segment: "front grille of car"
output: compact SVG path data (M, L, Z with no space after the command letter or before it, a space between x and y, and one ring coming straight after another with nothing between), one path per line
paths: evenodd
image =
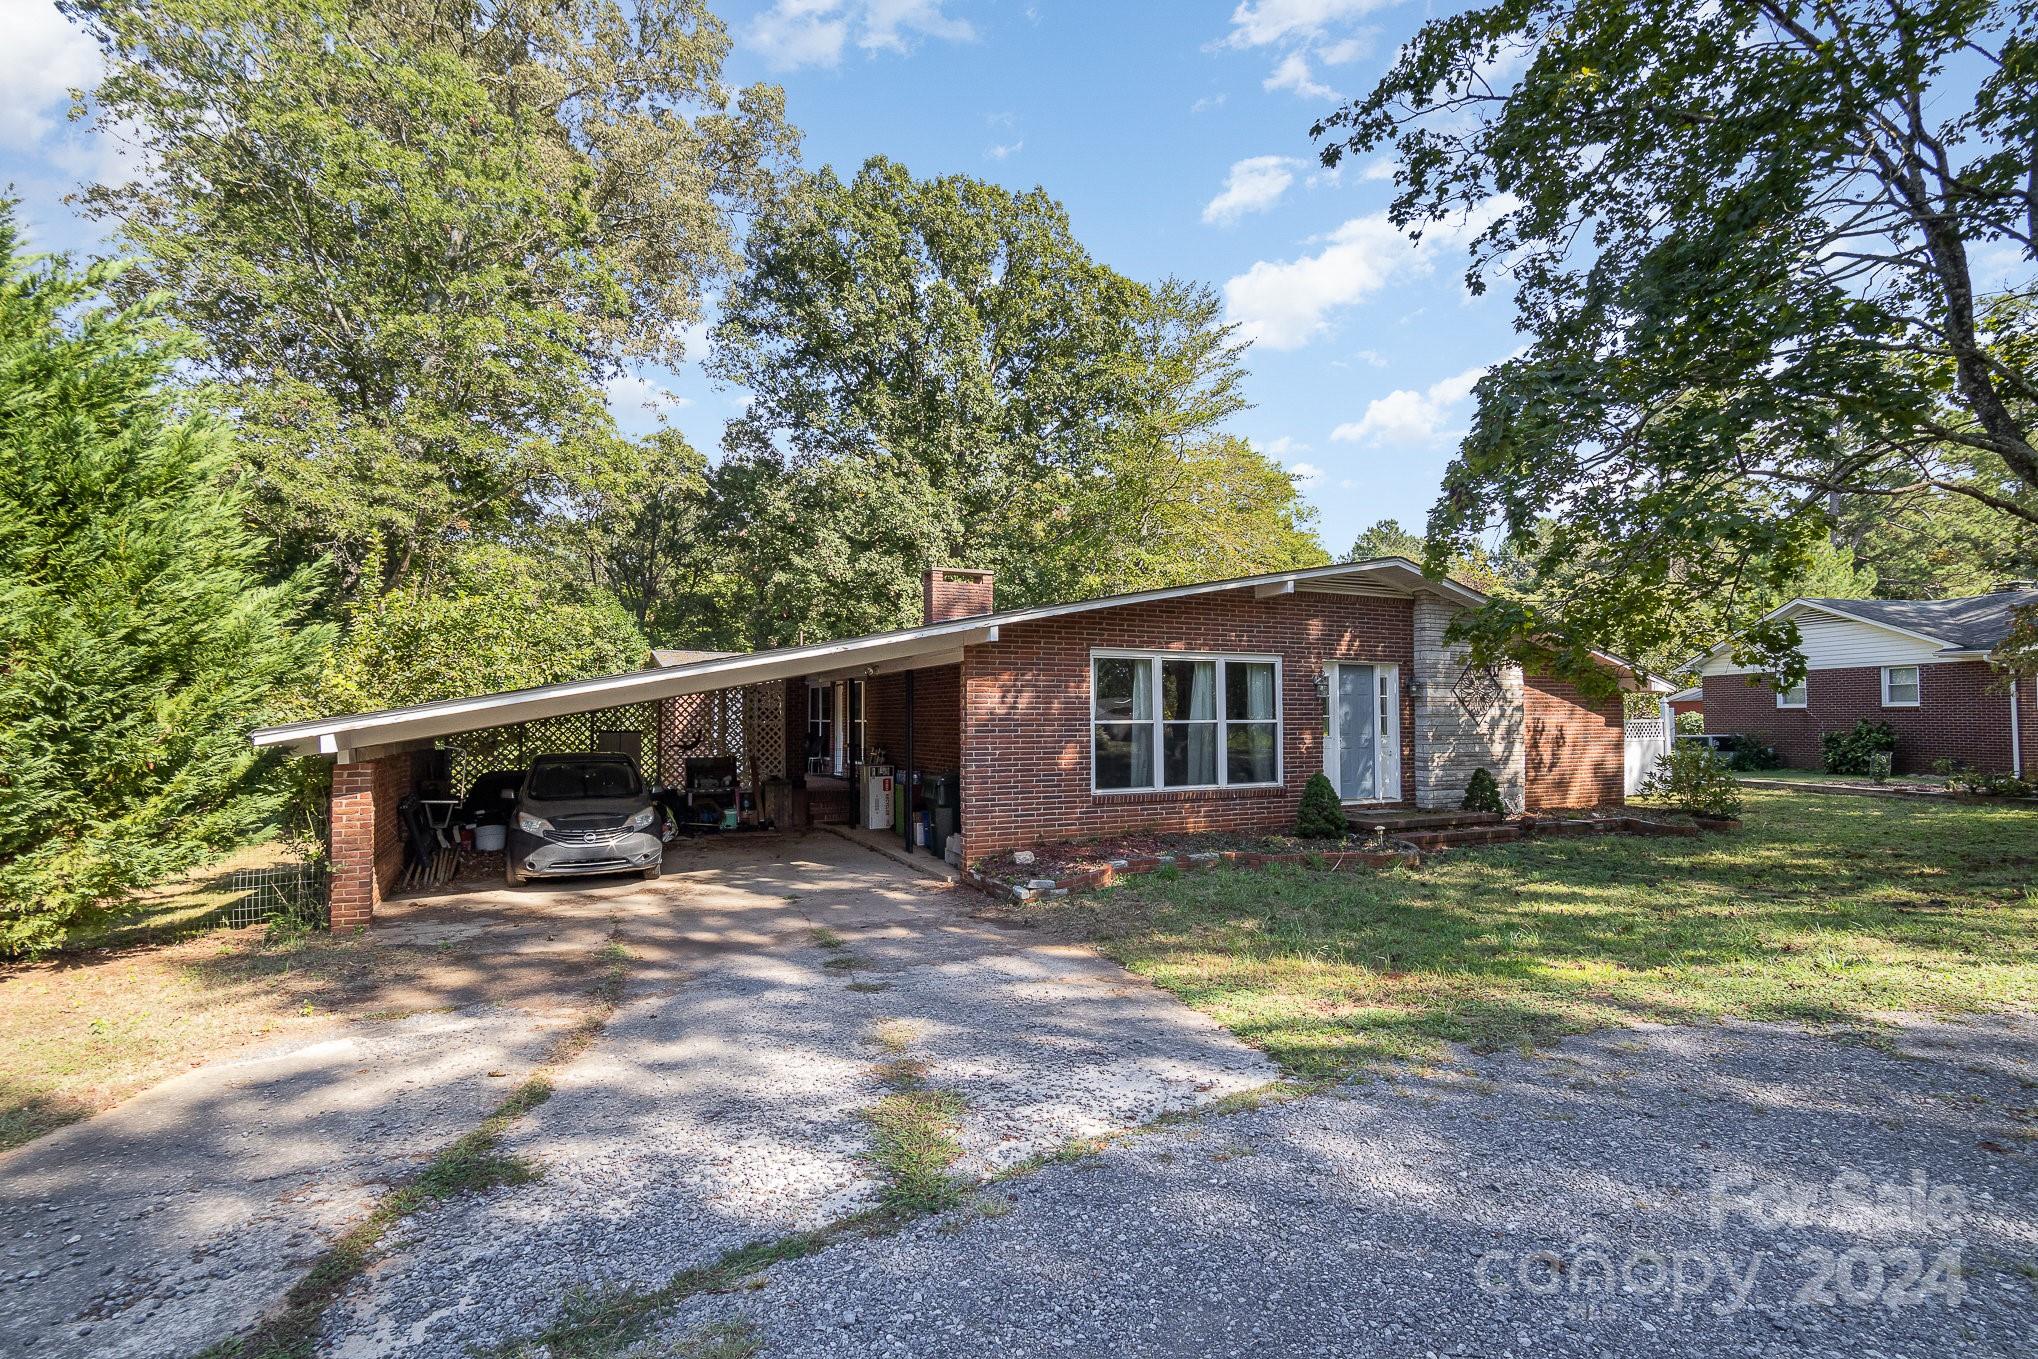
M609 814L586 814L553 818L554 831L550 838L559 843L594 845L613 843L627 834L623 819Z

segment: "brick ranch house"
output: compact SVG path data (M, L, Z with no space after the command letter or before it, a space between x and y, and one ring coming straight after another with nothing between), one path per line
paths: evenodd
M1789 767L1819 768L1821 733L1852 728L1858 720L1885 721L1896 731L1895 771L1922 772L1942 758L1985 772L2027 775L2038 749L2038 679L2023 675L2013 681L1991 663L2019 608L2038 606L2038 589L2020 583L1978 596L1944 600L1795 599L1766 617L1796 622L1809 671L1803 683L1780 693L1771 677L1734 660L1732 638L1692 663L1700 674L1707 731L1764 736Z
M1388 558L998 613L988 572L947 569L926 574L922 627L748 654L662 653L658 667L628 674L258 730L255 744L332 758L332 918L336 926L366 923L402 869L397 803L435 778L456 797L479 772L519 766L544 749L630 750L652 783L678 784L689 757L735 757L744 783L790 820L850 821L860 810L858 771L881 760L925 788L933 776L958 774L960 857L965 861L1039 842L1135 831L1292 829L1307 777L1327 772L1349 806L1456 807L1475 768L1490 768L1512 808L1619 803L1624 788L1623 696L1588 697L1566 682L1473 666L1444 636L1453 616L1485 598L1462 583L1426 579L1411 561ZM1632 672L1606 656L1622 688L1638 686Z

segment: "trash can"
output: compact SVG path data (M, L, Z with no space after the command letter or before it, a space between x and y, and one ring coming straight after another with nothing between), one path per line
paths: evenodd
M950 836L957 832L959 821L959 774L953 772L927 776L923 783L925 798L933 818L933 833L928 847L937 855L942 854Z

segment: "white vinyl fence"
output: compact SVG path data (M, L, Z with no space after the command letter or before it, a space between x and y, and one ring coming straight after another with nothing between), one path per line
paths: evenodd
M1658 760L1669 752L1674 738L1675 728L1674 718L1667 700L1660 703L1657 714L1652 717L1629 717L1626 722L1624 736L1624 793L1631 796L1638 792L1642 782L1654 769Z

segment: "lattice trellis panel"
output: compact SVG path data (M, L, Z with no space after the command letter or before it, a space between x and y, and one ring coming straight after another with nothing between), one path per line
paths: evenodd
M439 745L451 754L449 774L457 791L464 792L483 773L527 766L537 755L609 749L634 756L647 783L679 784L687 758L736 757L743 781L753 787L763 778L784 774L785 717L782 685L758 685L542 719L442 738Z

